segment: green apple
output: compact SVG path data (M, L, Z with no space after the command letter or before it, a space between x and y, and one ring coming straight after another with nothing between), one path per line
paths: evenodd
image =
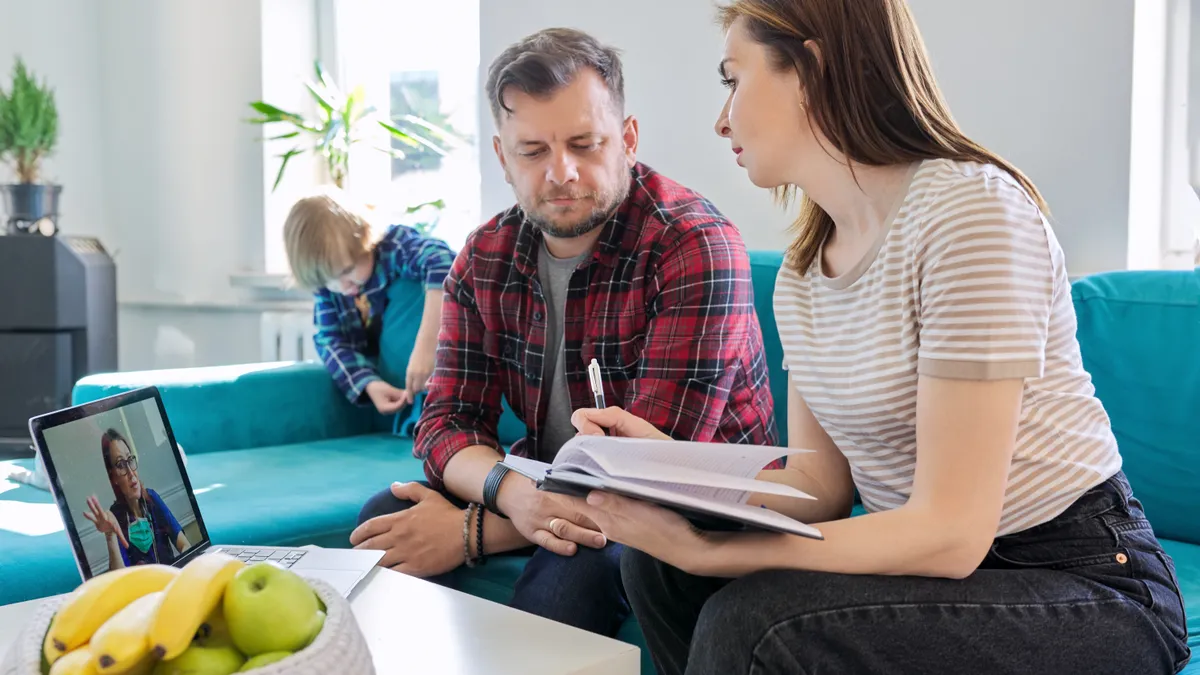
M263 561L241 569L229 583L225 590L223 602L224 615L234 644L240 651L250 657L271 652L295 652L305 647L320 630L321 615L316 593L303 578L291 571Z
M232 646L204 647L194 643L175 659L160 662L153 671L153 675L230 675L237 672L245 662L245 657Z
M284 652L272 652L261 654L250 659L243 665L239 672L247 672L276 662L291 656L292 652Z
M222 608L219 604L217 607L201 625L193 639L193 644L207 647L228 646L234 646L229 632L227 623Z

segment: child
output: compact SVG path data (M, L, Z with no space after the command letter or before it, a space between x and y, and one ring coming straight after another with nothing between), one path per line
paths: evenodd
M365 404L368 399L382 415L394 413L415 400L434 371L434 358L441 315L443 282L454 261L454 254L444 242L424 236L410 226L392 225L376 239L363 209L352 206L344 194L332 191L302 199L293 206L284 225L285 248L295 281L315 293L316 350L338 387L354 404ZM408 366L402 389L381 379L369 357L378 355L382 316L387 302L387 286L395 279L423 280L426 289L423 316Z

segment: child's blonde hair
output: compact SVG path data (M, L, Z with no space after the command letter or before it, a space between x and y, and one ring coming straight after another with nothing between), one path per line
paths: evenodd
M294 281L302 287L314 291L324 287L349 267L356 264L372 250L375 242L365 208L355 204L342 192L335 189L327 189L301 199L291 208L285 221L283 233L286 253Z

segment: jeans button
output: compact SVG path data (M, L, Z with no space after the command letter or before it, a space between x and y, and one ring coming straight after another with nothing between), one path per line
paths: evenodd
M1115 557L1116 563L1123 565L1128 562L1128 557L1123 553L1118 553Z

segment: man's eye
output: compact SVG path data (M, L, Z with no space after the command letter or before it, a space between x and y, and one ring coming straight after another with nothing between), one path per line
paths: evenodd
M534 158L543 154L543 150L539 149L534 151L524 152L520 153L521 156L527 158Z
M572 146L576 150L586 152L590 152L598 150L600 147L600 143L592 143L594 144L580 145Z

